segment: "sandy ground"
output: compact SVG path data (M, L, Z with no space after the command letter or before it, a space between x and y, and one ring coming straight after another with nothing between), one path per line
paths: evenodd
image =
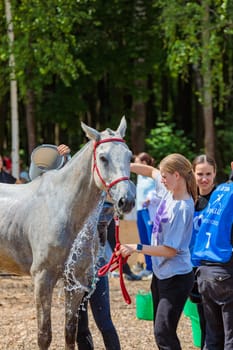
M37 344L37 338L36 315L33 294L33 286L29 277L7 277L0 276L0 293L1 297L0 304L0 350L31 350L38 349ZM154 340L152 328L152 321L138 320L136 316L135 296L139 290L149 291L150 281L125 281L126 287L132 300L131 304L127 305L124 300L120 289L119 278L110 278L111 309L112 313L112 317L120 338L121 346L122 350L129 350L133 349L140 350L157 349ZM50 349L55 350L64 349L64 328L64 303L62 287L58 285L54 290L52 312L52 319L53 339ZM187 316L182 315L179 325L178 333L183 350L199 350L193 343L192 330L190 320ZM90 311L90 327L94 338L95 350L104 350L103 342L100 334L93 320Z

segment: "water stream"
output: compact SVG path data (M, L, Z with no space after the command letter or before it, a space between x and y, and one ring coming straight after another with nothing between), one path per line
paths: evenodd
M64 274L65 286L65 290L71 293L85 293L85 296L80 307L83 307L83 303L91 297L96 288L96 284L99 279L97 276L98 266L97 261L97 257L99 250L99 238L97 229L97 225L100 213L102 209L105 196L102 196L95 210L91 214L80 232L78 232L77 236L73 243L71 250L65 265ZM79 274L86 274L84 276ZM83 284L87 282L89 284Z

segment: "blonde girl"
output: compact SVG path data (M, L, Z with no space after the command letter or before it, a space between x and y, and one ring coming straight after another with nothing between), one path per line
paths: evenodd
M190 256L189 245L191 240L194 209L194 202L196 199L196 185L191 163L181 154L174 153L167 156L160 162L159 169L147 165L134 163L131 164L131 172L145 176L149 176L153 178L155 182L155 188L159 203L155 213L151 244L149 245L135 244L127 244L121 245L120 252L124 257L136 253L148 254L152 256L152 261L153 275L151 285L154 309L154 333L156 342L159 349L164 350L181 350L180 343L176 332L178 323L185 303L194 283L194 276Z

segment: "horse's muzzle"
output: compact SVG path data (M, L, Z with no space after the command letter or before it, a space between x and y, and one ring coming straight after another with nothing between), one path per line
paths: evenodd
M136 187L134 183L130 180L119 183L119 184L110 189L110 194L112 198L114 201L115 207L119 212L120 213L128 213L132 210L135 205L136 193Z
M123 197L118 201L117 206L120 212L124 213L128 213L132 210L135 205L135 199L128 199L125 197Z

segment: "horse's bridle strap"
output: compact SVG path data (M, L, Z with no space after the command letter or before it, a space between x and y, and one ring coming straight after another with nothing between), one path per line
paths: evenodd
M119 182L127 180L129 180L129 177L125 176L112 181L110 184L107 184L104 179L103 179L97 166L96 159L96 149L100 144L108 142L114 142L114 141L126 143L124 142L126 141L121 138L107 138L102 140L94 142L94 156L93 173L96 169L96 171L102 183L109 192L109 189L115 185Z

